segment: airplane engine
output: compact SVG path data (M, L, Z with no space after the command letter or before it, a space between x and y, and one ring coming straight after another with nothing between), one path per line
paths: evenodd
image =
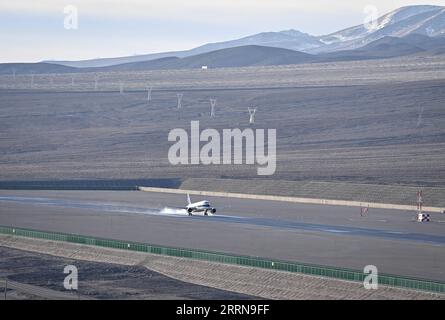
M188 208L187 210L189 214L192 213L193 209L192 208Z
M216 213L216 209L214 208L211 209L212 214L215 214Z

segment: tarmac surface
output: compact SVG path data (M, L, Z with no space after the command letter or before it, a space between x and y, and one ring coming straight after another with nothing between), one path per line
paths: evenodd
M352 207L311 205L269 201L206 197L217 210L216 215L205 217L201 215L189 217L182 208L186 203L184 195L130 191L14 191L0 190L0 225L5 225L43 230L73 233L177 247L193 248L276 259L351 268L361 270L367 265L376 265L380 273L386 273L445 281L445 215L431 214L431 223L418 223L414 221L415 212L395 210L371 209L364 217L360 213L360 209ZM204 200L192 196L192 201Z

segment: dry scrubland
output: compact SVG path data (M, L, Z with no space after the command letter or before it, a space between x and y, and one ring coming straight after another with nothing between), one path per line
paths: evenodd
M277 128L277 170L272 180L317 181L445 186L445 56L433 58L418 58L289 66L227 69L133 72L99 74L99 88L94 92L94 74L76 74L73 87L70 75L55 75L52 88L49 75L34 75L34 88L30 90L30 75L17 75L15 84L11 76L0 76L0 180L56 179L103 179L177 177L184 179L195 177L257 179L256 166L171 166L166 158L170 144L167 140L168 132L174 128L190 128L190 120L200 120L202 129L212 127L217 129L249 126L247 107L258 106L255 128ZM215 120L209 118L210 97L218 98ZM176 109L176 95L179 91L184 93L182 112ZM153 86L152 101L147 104L145 88L149 84ZM119 81L124 81L125 94L119 95Z

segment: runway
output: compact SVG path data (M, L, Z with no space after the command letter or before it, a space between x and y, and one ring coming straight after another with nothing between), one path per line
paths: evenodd
M390 239L426 242L437 244L445 244L445 236L439 236L396 231L373 229L362 228L343 226L327 225L307 223L302 223L270 218L254 218L216 214L210 215L204 219L210 219L211 222L224 222L255 226L259 226L283 229L302 230L329 233L340 233L355 236L380 237ZM126 213L133 214L154 215L177 218L182 217L187 217L187 219L203 219L195 215L190 217L184 209L166 207L162 209L142 207L123 206L117 203L99 203L47 198L6 196L0 196L0 202L20 203L67 208L78 208L87 210Z
M183 208L186 197L175 194L115 191L9 191L0 191L0 224L54 231L75 233L164 245L201 249L302 262L360 269L367 265L376 265L380 272L440 280L445 280L443 268L445 264L445 216L438 214L432 215L432 223L414 223L414 212L378 209L371 209L367 215L362 217L358 208L348 207L296 204L271 201L235 199L207 197L217 209L217 214L208 217L200 216L189 217ZM192 201L203 200L192 196Z

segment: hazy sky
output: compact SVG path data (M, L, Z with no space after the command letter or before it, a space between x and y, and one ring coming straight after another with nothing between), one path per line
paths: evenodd
M225 41L264 31L277 31L294 29L315 35L326 34L354 25L362 23L365 17L364 8L368 5L374 5L383 14L402 6L417 4L426 4L445 5L445 0L438 1L406 0L312 0L308 1L286 0L119 0L0 0L0 62L37 61L49 59L70 60L120 56L187 49L209 42ZM74 5L78 11L78 29L66 29L63 24L67 16L63 9L68 5Z

